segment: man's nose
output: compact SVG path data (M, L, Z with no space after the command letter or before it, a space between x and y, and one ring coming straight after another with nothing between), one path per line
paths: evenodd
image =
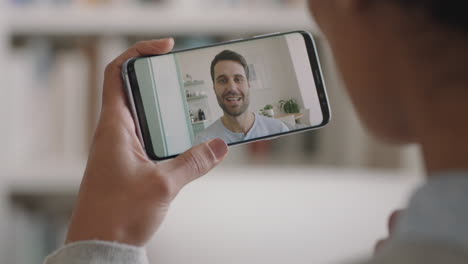
M238 87L236 82L234 80L230 79L228 82L227 87L229 90L237 90Z

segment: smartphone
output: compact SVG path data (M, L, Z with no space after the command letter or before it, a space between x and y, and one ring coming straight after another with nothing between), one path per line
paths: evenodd
M331 112L314 39L310 33L304 31L284 32L231 41L203 47L176 51L162 55L132 58L123 65L122 72L129 103L135 122L138 135L146 152L151 159L157 161L173 158L196 145L219 137L229 145L238 145L320 128L328 124L331 117Z

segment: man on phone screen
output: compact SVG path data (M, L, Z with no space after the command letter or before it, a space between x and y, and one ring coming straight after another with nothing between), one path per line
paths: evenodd
M211 64L211 73L214 89L219 106L223 109L224 115L205 130L201 132L196 136L195 145L217 138L221 138L227 143L234 143L280 133L289 132L288 128L282 121L253 113L248 110L250 101L250 93L249 70L247 62L243 56L233 51L228 50L224 50L215 57Z

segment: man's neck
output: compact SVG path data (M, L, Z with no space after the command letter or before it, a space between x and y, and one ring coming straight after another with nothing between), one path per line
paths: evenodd
M247 134L253 126L253 125L255 121L255 114L251 112L246 111L246 112L239 116L231 116L225 113L223 117L221 117L221 121L226 128L231 131L235 133L242 133Z

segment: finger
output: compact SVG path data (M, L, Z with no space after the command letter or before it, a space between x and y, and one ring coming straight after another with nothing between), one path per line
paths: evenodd
M166 163L160 164L167 173L170 182L176 193L184 186L190 182L204 175L205 174L217 165L226 157L228 150L226 143L220 139L215 139L209 142L201 144L184 153L175 159Z
M374 250L374 254L378 253L386 244L388 240L389 239L382 239L378 241L375 246Z
M172 50L175 41L171 38L169 39L145 41L139 42L130 48L113 61L106 67L103 94L103 107L119 104L119 105L125 102L125 98L123 95L123 83L120 76L123 63L125 63L128 59L148 55L164 54Z
M119 67L126 61L131 58L136 57L151 55L164 54L169 52L173 49L174 41L171 37L166 39L142 41L137 43L126 51L121 55L114 60L111 64Z
M395 229L397 222L401 216L404 212L404 210L397 210L391 214L389 218L388 225L389 234L391 235Z

